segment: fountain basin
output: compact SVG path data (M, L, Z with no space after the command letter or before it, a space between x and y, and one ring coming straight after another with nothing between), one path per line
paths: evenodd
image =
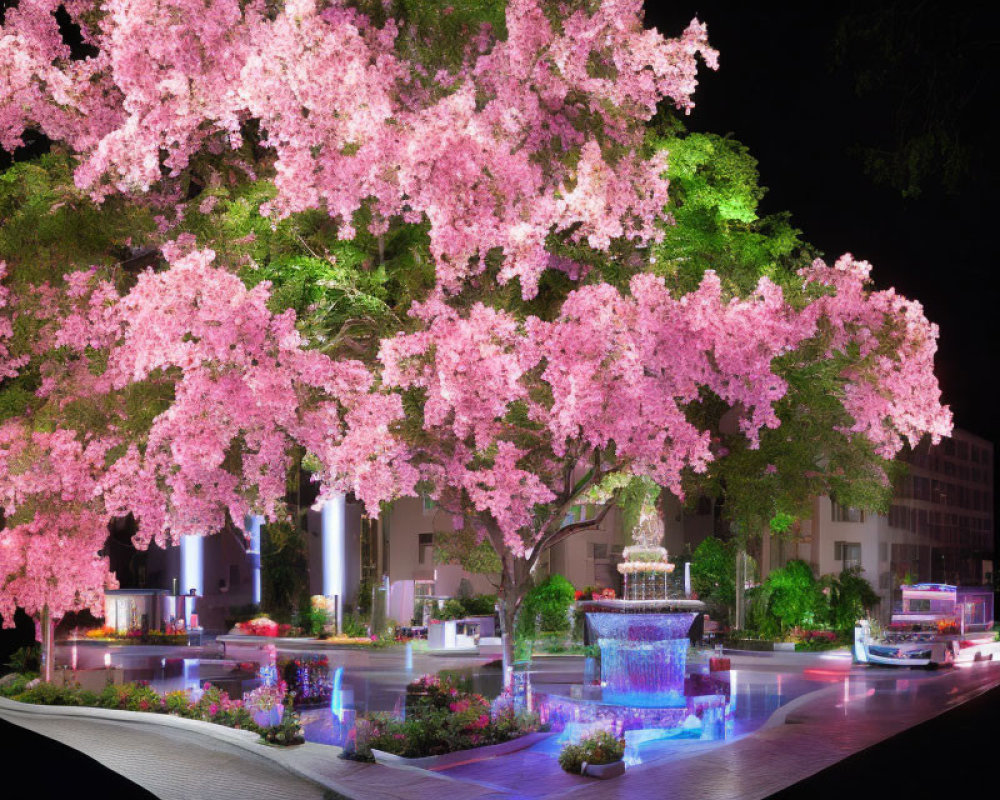
M633 707L671 707L684 705L684 683L688 643L687 634L696 615L692 612L664 614L628 614L592 612L586 616L601 652L601 671L605 702Z

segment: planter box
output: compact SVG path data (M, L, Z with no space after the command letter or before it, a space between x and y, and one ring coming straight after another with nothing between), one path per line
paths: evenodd
M775 642L773 645L773 650L776 652L795 652L795 642Z
M431 770L443 769L460 764L471 763L518 751L529 747L551 734L548 733L530 733L499 744L462 750L435 756L408 758L392 754L373 748L372 753L377 763L384 766L408 766Z
M624 760L619 760L610 763L598 765L584 764L583 773L586 776L601 779L608 779L625 775L626 767Z
M709 666L710 672L727 671L731 670L731 662L730 658L724 657L711 657L709 660Z

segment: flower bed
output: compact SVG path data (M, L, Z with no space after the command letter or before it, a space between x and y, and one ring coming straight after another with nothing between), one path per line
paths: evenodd
M266 701L250 692L242 699L233 699L224 691L206 682L199 698L194 699L187 690L172 691L161 695L144 682L109 684L99 694L69 685L63 686L42 682L39 678L28 675L19 675L0 686L0 695L19 702L47 705L64 705L167 714L221 725L239 730L248 730L258 733L265 742L283 745L299 744L305 741L297 716L289 707L291 699L282 686L270 691ZM271 708L275 702L287 707L277 724L259 725L254 719L254 713L266 705Z
M540 729L537 715L515 712L510 702L498 702L492 708L484 696L461 689L455 682L435 676L425 676L407 686L406 719L399 719L385 713L373 713L362 716L358 722L353 759L374 761L373 750L409 759L443 755L458 751L500 744Z
M293 626L286 624L280 624L266 617L258 617L248 621L237 623L235 626L235 631L240 634L247 635L271 637L286 636L290 635Z
M186 633L182 634L165 633L157 630L144 631L139 629L130 630L125 633L120 633L109 627L90 629L85 634L85 638L89 640L111 641L117 644L152 645L162 645L169 646L186 645L188 641Z
M324 705L330 702L332 690L328 657L324 656L302 656L281 658L277 664L277 671L293 694L295 707L315 705Z
M248 621L236 623L231 632L239 635L275 638L314 638L323 641L327 644L361 646L382 646L395 643L396 639L394 632L381 637L364 636L330 635L323 633L314 636L304 628L276 622L266 617L259 617Z
M606 731L599 731L581 739L577 744L567 744L559 754L558 762L564 770L573 774L591 774L595 777L612 777L624 773L623 759L625 746L624 738L620 739ZM604 770L588 771L588 767L599 767L622 763L621 770Z

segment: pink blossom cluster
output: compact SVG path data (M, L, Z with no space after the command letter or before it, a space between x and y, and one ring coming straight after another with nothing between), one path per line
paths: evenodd
M845 431L850 434L862 434L875 445L877 453L885 459L892 458L902 447L904 438L914 447L927 433L934 444L952 431L952 416L948 406L941 406L941 391L933 370L934 355L937 349L938 327L927 320L921 305L896 294L894 290L873 291L869 290L871 265L845 254L831 268L819 259L803 272L805 280L834 290L815 302L825 321L829 340L828 356L846 352L849 346L856 346L859 355L845 371L843 406L855 422Z
M510 549L519 554L530 548L535 508L553 501L557 493L545 480L545 472L559 474L585 451L614 451L620 468L651 477L679 494L682 469L704 470L710 458L710 433L689 422L684 408L707 389L743 411L742 426L753 443L761 427L779 425L772 406L788 388L773 370L772 361L815 333L815 313L810 309L796 313L784 300L780 289L765 279L748 300L724 300L718 278L709 272L696 292L674 299L662 280L646 273L633 278L629 295L603 283L570 292L556 320L518 319L510 313L476 304L465 316L439 302L422 311L429 318L423 330L385 340L380 351L384 387L424 390L423 427L433 445L414 444L414 461L422 476L443 491L459 494L475 513L488 513L496 520ZM556 470L548 469L531 452L540 448L554 457Z
M105 500L114 514L133 513L141 523L136 543L177 541L182 534L209 534L223 527L227 518L241 522L249 513L280 517L292 444L301 443L323 460L326 488L354 488L372 508L395 494L407 467L395 464L401 452L387 425L403 415L399 398L370 393L372 378L360 362L334 361L318 352L305 350L291 312L275 315L266 307L270 289L265 282L248 290L237 276L213 265L213 251L191 249L187 241L163 248L171 268L160 273L146 272L116 306L119 335L109 355L107 374L115 389L165 373L174 381L174 402L154 420L141 448L134 445L110 467Z
M18 374L18 370L29 360L26 356L16 357L12 356L7 343L13 335L13 328L12 321L5 315L0 315L0 382L7 378L14 377ZM6 274L6 263L0 260L0 312L8 306L10 293L6 286L1 283Z
M13 626L16 606L36 617L46 606L56 620L71 610L90 609L96 616L103 616L103 589L117 587L106 557L98 556L108 536L108 520L100 501L108 443L100 440L81 441L74 432L58 429L51 433L31 431L15 420L0 425L0 500L7 522L0 535L0 614L6 627Z
M354 237L353 214L369 199L374 211L373 233L382 231L391 216L427 222L441 286L455 291L466 276L480 272L487 252L500 249L506 258L499 279L519 278L525 298L533 296L547 261L545 237L560 230L603 250L615 238L651 239L667 196L664 159L640 157L645 123L664 99L689 110L699 54L713 69L718 59L697 19L675 40L643 27L641 0L603 0L570 10L543 0L511 0L506 11L506 40L481 29L460 67L429 74L427 66L401 55L399 23L390 18L380 27L346 3L293 2L272 13L264 4L224 0L117 0L65 3L98 55L72 61L51 13L59 4L51 0L24 0L0 28L0 147L13 148L25 128L34 126L80 155L76 183L100 198L113 191L166 190L199 153L227 154L242 146L246 122L259 122L263 144L273 152L277 213L322 207L339 220L344 238Z

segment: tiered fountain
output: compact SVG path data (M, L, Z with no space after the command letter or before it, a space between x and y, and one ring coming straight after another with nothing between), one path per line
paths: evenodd
M669 575L674 570L662 545L663 527L656 509L645 509L633 534L635 544L625 549L618 570L623 576L623 598L586 601L582 603L589 629L601 652L601 686L538 687L543 690L536 693L536 704L542 716L555 730L603 727L634 741L679 736L708 739L725 738L729 716L728 701L728 681L701 674L686 675L688 635L694 620L705 606L699 601L680 596L670 589Z

